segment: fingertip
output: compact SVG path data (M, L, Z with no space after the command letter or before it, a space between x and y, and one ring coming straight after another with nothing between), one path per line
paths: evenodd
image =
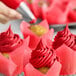
M20 14L17 14L16 17L18 19L22 19L24 17Z
M12 19L22 19L23 18L21 14L15 10L11 9L13 10L10 10L9 18L10 17Z

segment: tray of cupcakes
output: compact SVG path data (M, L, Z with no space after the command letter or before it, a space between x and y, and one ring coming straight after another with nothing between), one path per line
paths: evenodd
M57 32L56 36L54 38L54 30L53 28L49 28L49 24L52 26L56 26L53 24L61 24L60 26L64 26L62 24L66 24L67 23L76 22L76 14L75 7L76 1L74 0L69 0L71 1L65 0L31 0L27 0L27 3L30 8L37 18L41 18L43 20L39 23L34 25L33 23L30 27L30 24L24 21L21 22L20 26L20 30L23 36L23 38L19 38L21 37L17 34L13 33L13 30L11 30L11 26L5 31L0 33L0 76L76 76L75 73L76 75L76 35L71 33L69 27L68 27L69 25L67 24L63 30ZM75 27L75 24L74 25Z
M22 74L22 76L60 76L75 76L76 70L76 59L75 61L76 55L76 51L75 53L76 47L75 49L76 45L76 36L70 32L68 25L66 25L65 29L61 31L57 32L57 33L53 40L54 33L54 29L53 28L49 29L49 25L47 21L48 20L44 20L39 23L35 25L31 25L30 27L30 24L24 21L20 24L20 29L23 35L23 39L21 39L19 35L12 32L14 31L11 30L11 26L5 31L0 33L0 73L6 76L21 76L21 72Z
M37 76L35 75L42 76L60 76L58 75L63 76L75 76L76 64L75 55L76 57L75 53L75 49L76 51L75 46L76 46L75 43L76 36L70 32L68 25L66 25L65 29L61 31L57 32L56 36L55 36L53 40L54 30L55 29L49 29L49 26L47 21L45 20L39 23L40 24L29 26L31 25L25 22L22 22L20 27L23 35L25 39L26 38L29 36L30 36L30 41L29 46L32 50L31 57L28 64L25 67L25 75L28 76ZM30 69L28 71L28 67ZM30 70L30 73L29 75L29 71Z

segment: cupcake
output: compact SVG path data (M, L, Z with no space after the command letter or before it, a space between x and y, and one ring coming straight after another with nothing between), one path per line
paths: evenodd
M28 23L23 21L20 26L22 33L24 37L25 38L29 36L30 38L29 46L33 51L35 49L39 42L42 36L43 36L47 33L49 33L48 36L49 38L49 35L51 40L53 35L54 30L53 29L49 30L49 26L46 20L45 20L40 23L36 25L31 25L31 27L29 23L28 25Z
M32 50L31 57L29 62L30 63L26 65L24 70L25 76L59 76L60 71L61 67L61 64L59 62L57 57L56 56L55 50L53 49L52 48L52 44L51 46L52 43L50 39L51 38L46 37L49 35L47 34L41 38L40 41L37 46L35 50Z
M64 30L58 32L56 36L55 37L53 45L53 47L56 51L56 54L59 59L61 64L62 64L62 66L61 70L60 75L67 75L65 76L69 75L73 75L76 74L76 59L75 61L76 55L76 36L70 32L69 27L68 29L68 25L67 25Z
M28 38L24 40L20 38L18 34L14 34L11 29L11 27L9 27L7 31L0 33L0 73L6 76L15 76L21 73L22 71L23 73L23 68L24 64L23 66L25 54L27 54L29 53L27 52L31 52L27 50L29 49L26 49L27 46L28 48L27 40L28 42ZM26 58L30 58L29 57L28 55L27 56Z
M66 44L66 45L74 50L76 50L76 47L75 42L76 36L71 33L68 27L68 25L67 25L64 30L58 32L54 39L54 41L53 45L54 49L56 49L62 45L62 44Z
M33 50L32 55L30 61L31 64L37 69L44 73L46 73L48 70L54 63L57 59L56 56L56 54L55 54L53 49L52 49L47 46L45 46L42 42L41 40L39 43L39 44L35 50Z

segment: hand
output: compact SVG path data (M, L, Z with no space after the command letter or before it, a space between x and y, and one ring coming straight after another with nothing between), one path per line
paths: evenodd
M21 19L22 17L23 16L16 11L8 7L0 1L0 23L3 23L4 24L11 20L17 19Z

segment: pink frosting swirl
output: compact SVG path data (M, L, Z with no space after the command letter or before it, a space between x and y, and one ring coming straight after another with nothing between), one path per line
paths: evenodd
M32 57L31 55L30 63L36 68L48 67L48 68L52 66L52 65L56 59L56 54L54 50L50 48L49 48L46 46L45 48L41 42L40 43L37 48L37 49L32 52Z
M10 52L17 48L17 47L21 46L22 42L23 42L22 39L20 39L19 35L15 34L12 32L11 27L9 27L9 28L6 32L0 33L0 52Z
M59 31L56 36L54 40L53 46L55 50L56 49L62 45L63 43L67 45L69 47L75 50L76 48L76 44L75 46L76 42L76 38L75 35L73 35L70 31L68 27L68 24L63 31Z

